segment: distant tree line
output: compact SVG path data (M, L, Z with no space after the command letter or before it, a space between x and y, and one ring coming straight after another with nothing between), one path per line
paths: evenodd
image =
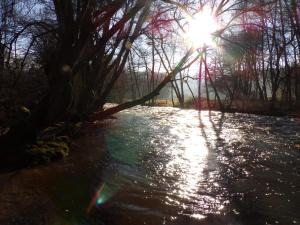
M243 1L236 5L241 9L235 12L239 13L243 12L225 32L221 34L220 49L208 49L206 54L210 56L211 60L207 65L205 78L211 82L209 83L214 89L215 94L223 96L219 100L219 104L224 108L234 108L236 103L246 104L252 101L263 103L267 106L269 110L280 109L292 109L299 108L300 104L300 19L299 12L300 2L295 0L266 0L264 1Z

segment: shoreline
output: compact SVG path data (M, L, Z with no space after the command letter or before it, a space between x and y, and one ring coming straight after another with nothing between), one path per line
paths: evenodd
M92 130L109 126L110 122L109 119L117 119L114 115L112 118L108 118L98 121L91 122L83 121L81 126L67 124L62 127L71 127L72 132L63 134L63 136L55 136L54 139L43 141L45 140L38 141L42 144L35 144L35 155L31 155L32 158L28 158L28 154L25 154L28 147L24 146L23 145L24 151L20 151L20 153L16 155L4 155L7 153L2 152L3 156L0 170L0 174L4 174L8 172L15 171L19 171L25 168L34 168L45 165L50 165L55 162L64 160L65 158L69 158L73 153L72 144L76 142L77 139L84 138L89 131L87 130ZM225 113L236 113L258 115L265 116L269 116L282 117L287 116L293 118L300 121L300 112L296 110L294 111L253 111L241 110L233 109L221 110L217 108L210 108L204 107L199 111L209 111ZM149 107L171 107L179 109L181 108L177 106L171 106L161 105L142 105ZM195 107L186 107L181 110L189 109L200 110ZM66 137L60 141L59 137ZM49 141L51 145L52 149L49 149ZM56 129L54 129L52 133L56 133ZM74 132L74 128L76 128L76 132ZM43 160L44 157L47 160ZM45 130L50 129L46 128Z
M213 101L210 101L210 107L209 108L206 100L202 100L201 103L201 108L199 109L199 103L197 102L189 102L184 106L186 107L181 108L179 104L177 102L173 107L172 103L165 101L159 101L153 104L145 104L145 106L162 107L172 107L182 109L191 109L198 110L216 111L226 113L239 113L259 115L270 116L276 116L280 117L284 116L288 116L296 118L300 118L300 108L296 107L294 108L296 109L289 109L286 107L282 107L276 106L272 111L269 106L269 105L264 102L260 102L256 101L250 102L249 103L242 106L240 103L234 103L235 107L228 108L221 110L217 102Z

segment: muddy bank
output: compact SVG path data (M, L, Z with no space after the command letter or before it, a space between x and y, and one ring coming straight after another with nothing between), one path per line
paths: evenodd
M97 167L101 167L100 161L105 153L105 143L103 135L105 128L100 123L99 127L95 127L85 126L86 135L75 141L71 146L72 154L64 160L53 162L48 164L29 168L25 168L11 172L2 172L0 176L0 225L35 225L47 224L52 225L57 223L63 215L67 216L73 214L69 208L62 205L58 207L57 202L61 202L64 199L75 206L80 208L77 201L69 198L70 192L80 192L80 184L77 184L80 178L89 177L89 168ZM67 177L74 180L74 185L69 183L63 184L63 180ZM86 195L86 202L90 201L90 196Z

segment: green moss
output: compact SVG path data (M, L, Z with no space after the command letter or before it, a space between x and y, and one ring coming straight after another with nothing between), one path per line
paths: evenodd
M30 115L31 114L30 110L26 107L25 106L21 106L20 109L21 112L27 115Z
M29 162L31 164L40 164L50 162L59 159L65 158L69 153L69 146L71 142L71 139L76 138L76 135L80 134L81 128L81 123L73 124L72 123L60 122L46 128L39 133L35 144L29 146L26 151L26 156L28 156Z
M26 152L29 157L30 162L34 164L38 164L45 163L59 159L64 158L69 154L69 146L67 140L68 142L70 138L61 136L62 137L57 137L56 139L49 141L39 141L34 145L29 146L28 150Z
M40 139L46 140L50 140L56 137L61 137L61 136L74 138L79 137L81 133L81 123L76 123L76 124L60 122L52 126L45 128L39 135Z
M69 137L67 136L60 136L56 138L56 141L65 142L66 143L70 143L71 141Z

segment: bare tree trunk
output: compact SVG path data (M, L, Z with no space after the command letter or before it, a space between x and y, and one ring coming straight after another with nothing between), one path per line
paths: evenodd
M199 66L198 79L198 109L200 110L202 109L201 100L202 102L201 97L201 86L202 74L202 70L203 58L201 55L200 60Z

